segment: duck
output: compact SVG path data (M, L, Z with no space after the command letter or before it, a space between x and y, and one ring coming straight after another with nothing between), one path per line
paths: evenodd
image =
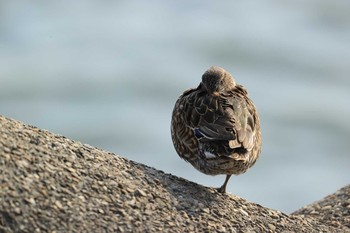
M197 88L192 88L187 90L177 99L172 113L171 124L171 134L173 145L179 157L190 163L195 168L201 172L208 175L226 175L224 183L216 190L220 193L226 193L227 183L232 175L238 175L244 173L255 164L258 159L261 152L262 142L260 123L256 107L252 101L248 96L247 90L241 85L237 84L235 80L231 74L223 68L218 66L213 66L204 72L200 83Z

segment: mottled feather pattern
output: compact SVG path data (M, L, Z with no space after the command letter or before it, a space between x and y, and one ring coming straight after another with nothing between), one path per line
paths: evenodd
M226 184L231 174L239 174L243 173L250 167L254 165L259 156L261 149L261 137L259 120L255 106L249 98L246 90L243 86L236 84L232 76L222 68L213 66L202 75L202 81L197 88L187 90L180 96L175 105L172 116L171 129L173 143L176 150L180 157L191 163L197 169L206 174L213 175L224 174L228 175L224 184L219 191L225 192Z

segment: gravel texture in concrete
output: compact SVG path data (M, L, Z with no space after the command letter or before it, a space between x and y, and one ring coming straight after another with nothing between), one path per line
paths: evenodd
M0 116L0 232L346 232L350 232L349 223L349 186L344 188L345 198L337 192L333 195L329 204L317 204L325 208L312 207L314 211L310 212L308 207L291 215L267 208L230 194L220 194L215 189L202 186L119 156L85 144L68 139L20 122Z
M298 215L304 217L311 217L316 219L325 224L336 227L345 226L350 232L350 185L347 185L336 192L326 197L321 200L306 206L301 209L294 212L293 215Z

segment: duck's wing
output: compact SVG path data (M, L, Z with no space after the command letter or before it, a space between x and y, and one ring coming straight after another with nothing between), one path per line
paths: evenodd
M192 111L189 121L194 129L195 135L199 141L206 142L217 142L227 147L225 151L229 151L232 149L238 148L249 151L254 147L254 129L255 125L254 114L256 114L255 107L248 98L240 93L233 92L226 95L216 96L205 95L197 99L194 103L194 111Z

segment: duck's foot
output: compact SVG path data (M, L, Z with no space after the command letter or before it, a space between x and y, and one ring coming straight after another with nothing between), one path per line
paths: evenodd
M224 184L219 188L217 188L217 191L220 193L226 193L226 187L229 180L231 176L232 175L226 175L226 178Z
M222 186L218 188L215 189L220 193L226 193L226 187Z

